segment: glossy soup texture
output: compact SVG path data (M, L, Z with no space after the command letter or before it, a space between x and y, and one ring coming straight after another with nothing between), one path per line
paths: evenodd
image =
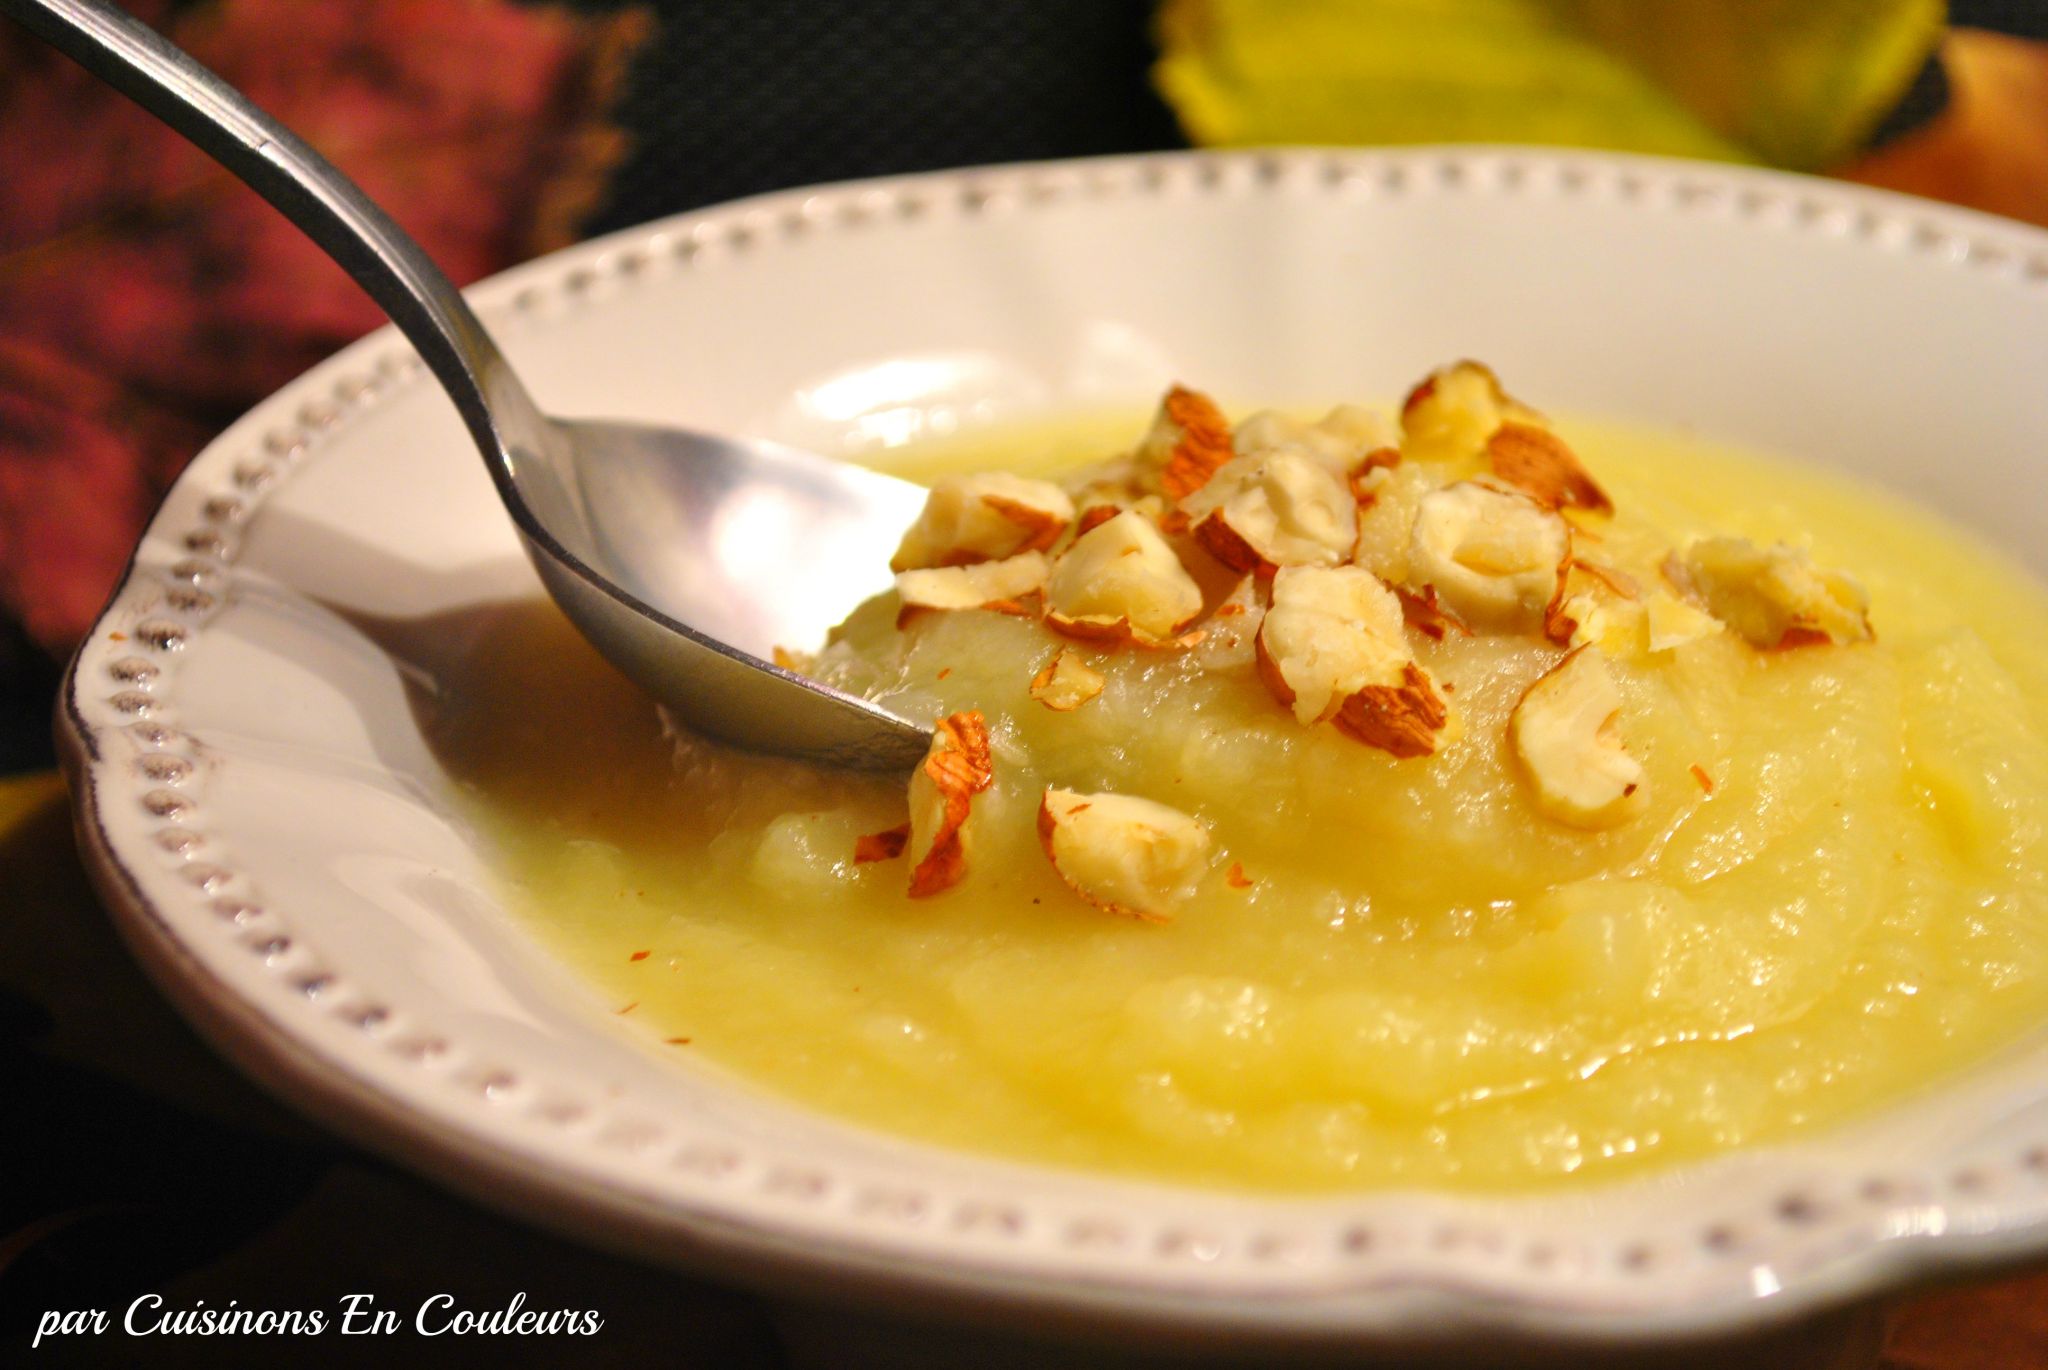
M1901 502L1798 467L1673 436L1576 423L1565 430L1619 507L1608 538L1726 533L1805 544L1869 588L1876 643L1759 653L1724 633L1615 668L1648 801L1631 822L1590 833L1537 818L1501 738L1509 709L1559 650L1535 639L1450 635L1417 651L1459 716L1437 756L1400 762L1325 727L1300 727L1241 667L1197 670L1193 652L1091 651L1107 685L1085 708L1055 714L1027 692L1058 646L1036 622L984 611L928 615L900 636L886 603L856 615L832 670L912 717L979 708L995 733L996 770L967 879L941 897L907 899L903 861L854 862L855 839L904 821L902 785L809 771L677 736L544 605L505 613L467 655L432 732L530 925L654 1051L697 1053L749 1082L849 1119L932 1142L1091 1170L1234 1188L1307 1191L1407 1184L1499 1190L1580 1181L1792 1135L1899 1098L2048 1019L2048 600L2012 564ZM1031 820L1046 785L1148 796L1200 817L1214 833L1213 869L1171 923L1142 923L1082 903L1046 863ZM955 468L1047 473L1129 442L1129 420L1014 432L906 451L890 464L915 477Z

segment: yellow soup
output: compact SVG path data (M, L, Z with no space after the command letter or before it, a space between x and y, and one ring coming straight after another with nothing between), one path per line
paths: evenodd
M907 898L905 860L854 861L856 840L904 822L903 786L744 756L665 729L654 708L540 605L502 616L445 686L435 739L535 930L660 1050L699 1053L749 1080L832 1113L917 1138L1029 1160L1215 1186L1304 1192L1402 1183L1503 1190L1602 1176L1792 1135L1889 1101L2009 1041L2047 1008L2048 599L2009 562L1903 503L1797 467L1669 435L1571 424L1566 431L1619 510L1588 545L1641 580L1646 548L1713 532L1800 543L1867 586L1876 642L1764 652L1722 632L1615 662L1630 748L1644 771L1639 813L1595 832L1540 819L1503 740L1509 710L1562 649L1532 636L1451 633L1416 648L1454 715L1437 755L1403 762L1326 727L1302 728L1217 641L1177 651L1085 648L1104 689L1083 707L1056 713L1031 697L1030 681L1062 645L1032 618L978 611L924 615L899 633L891 601L861 611L819 669L915 718L980 709L994 736L996 783L979 799L967 877L936 898ZM1042 854L1032 818L1047 785L1148 797L1200 818L1214 835L1209 874L1169 923L1122 918L1076 898ZM976 439L902 454L907 474L991 467L1030 472L1106 450L1101 424Z

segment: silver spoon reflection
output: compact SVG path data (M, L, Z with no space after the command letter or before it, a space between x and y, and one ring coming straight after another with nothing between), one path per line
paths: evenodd
M886 565L902 530L916 517L924 492L910 483L777 445L644 424L554 419L542 413L463 298L415 242L324 158L161 35L101 0L0 0L0 9L156 114L275 205L361 284L406 335L454 401L547 590L570 620L610 661L692 727L735 744L837 766L908 771L927 749L926 729L879 707L770 664L775 646L813 647L861 601L887 585Z

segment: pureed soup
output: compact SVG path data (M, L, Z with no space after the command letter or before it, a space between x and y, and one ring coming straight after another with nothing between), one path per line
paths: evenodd
M466 658L434 736L538 931L661 1049L701 1054L749 1080L834 1113L927 1140L1035 1161L1218 1186L1299 1191L1393 1184L1522 1189L1775 1140L1898 1097L2047 1018L2048 599L2011 564L1910 507L1827 476L1675 436L1575 424L1567 436L1465 362L1423 381L1394 422L1347 406L1314 423L1266 412L1232 426L1203 395L1176 389L1140 442L1104 462L1098 429L1021 431L903 454L935 492L897 557L898 590L865 605L802 670L936 725L932 753L908 786L736 753L673 729L544 607L506 618Z

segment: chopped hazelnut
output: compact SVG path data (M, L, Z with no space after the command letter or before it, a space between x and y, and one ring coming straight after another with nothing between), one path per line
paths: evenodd
M1653 653L1668 651L1685 644L1724 631L1720 621L1688 601L1670 593L1652 590L1644 600L1644 615L1647 637L1647 650Z
M1166 395L1139 450L1140 460L1156 469L1159 489L1170 499L1180 499L1201 488L1232 455L1232 434L1228 419L1206 394L1175 385Z
M1555 432L1539 424L1510 420L1502 423L1486 441L1485 451L1492 473L1501 481L1520 490L1547 509L1573 507L1601 513L1612 513L1612 501L1586 471L1571 448Z
M1542 630L1545 637L1562 645L1569 642L1580 625L1578 619L1567 610L1568 590L1573 563L1569 552L1556 569L1553 592L1542 613Z
M1619 570L1575 556L1572 563L1573 569L1596 581L1614 595L1625 600L1636 601L1641 598L1641 590L1634 578Z
M1217 471L1205 487L1180 503L1199 541L1222 562L1239 572L1264 571L1284 566L1336 564L1349 558L1357 540L1357 503L1343 479L1314 457L1289 448L1234 459Z
M1308 426L1297 418L1276 410L1261 410L1248 416L1236 426L1233 435L1233 449L1236 455L1245 456L1305 445Z
M1037 826L1043 848L1062 880L1082 898L1106 910L1153 921L1167 921L1178 906L1193 895L1208 859L1210 837L1207 827L1192 816L1151 800L1109 793L1086 794L1051 788L1043 795Z
M1048 626L1070 636L1112 642L1133 638L1155 645L1164 643L1201 612L1204 601L1199 587L1154 525L1137 512L1125 511L1100 523L1073 543L1053 565L1045 589Z
M1077 652L1064 647L1034 678L1030 687L1031 697L1055 712L1070 712L1097 697L1105 686L1105 677L1082 660Z
M974 797L991 786L993 771L989 734L984 716L975 710L952 714L937 723L930 749L909 783L910 832L908 847L914 858L908 894L914 898L937 894L958 884L967 871L968 825Z
M1402 451L1414 460L1447 463L1468 462L1479 455L1490 437L1508 418L1535 419L1537 415L1507 394L1490 368L1469 359L1438 369L1411 390L1401 410Z
M1419 592L1395 585L1394 591L1401 604L1406 626L1436 641L1442 641L1451 631L1466 636L1472 635L1471 627L1442 607L1434 586L1426 586Z
M1404 760L1434 753L1450 715L1428 674L1413 661L1403 667L1399 681L1386 685L1368 685L1344 700L1333 722L1339 730L1361 742Z
M1635 656L1642 650L1643 629L1647 616L1643 607L1629 601L1591 591L1580 591L1566 596L1555 616L1571 626L1560 642L1573 647L1594 644L1610 657ZM1552 615L1546 612L1546 626L1554 626ZM1559 640L1554 632L1546 634Z
M1631 657L1641 654L1647 613L1639 602L1641 592L1632 578L1623 572L1572 555L1559 567L1554 594L1543 615L1543 635L1562 646L1596 644L1611 657Z
M1352 561L1391 584L1402 584L1407 578L1409 548L1415 518L1421 499L1441 486L1436 472L1411 464L1374 467L1353 482L1354 496L1359 498L1358 537Z
M999 473L942 478L933 485L920 516L905 535L890 565L893 571L967 565L1051 547L1075 515L1070 497L1055 484Z
M1276 697L1305 725L1333 718L1344 697L1369 684L1395 680L1412 657L1403 634L1404 616L1398 598L1381 581L1357 567L1322 568L1285 568L1274 578L1272 606L1265 613L1256 642L1260 674Z
M1602 829L1620 824L1639 810L1644 800L1644 770L1627 749L1616 726L1623 700L1603 657L1590 647L1576 648L1528 689L1510 716L1510 745L1530 780L1538 810L1555 821L1586 829Z
M1465 480L1427 494L1419 502L1411 531L1406 580L1413 586L1433 586L1443 602L1465 620L1479 626L1516 630L1536 625L1555 596L1561 570L1570 554L1570 531L1563 519L1519 492Z
M1273 603L1264 616L1256 642L1259 674L1276 698L1304 724L1332 720L1347 734L1403 758L1432 753L1449 715L1427 674L1416 664L1404 634L1404 610L1396 595L1367 571L1347 566L1334 568L1284 567L1273 580Z
M1397 426L1382 412L1351 404L1340 404L1330 410L1311 428L1311 442L1321 446L1325 454L1347 470L1355 469L1367 456L1376 451L1396 451L1399 435Z
M1074 526L1076 540L1125 511L1123 506L1112 504L1094 504L1083 510Z
M985 608L1014 613L1024 598L1042 591L1052 567L1043 553L1034 551L999 561L988 561L966 566L916 569L897 574L896 585L901 604L899 626L920 610L946 611Z
M1401 464L1402 456L1397 447L1383 447L1369 450L1346 474L1347 484L1362 511L1374 505L1393 479L1393 471Z
M1867 641L1874 636L1868 616L1868 597L1862 586L1846 574L1816 567L1807 552L1781 544L1765 548L1741 538L1718 537L1699 540L1666 561L1666 580L1750 643L1761 648Z
M1300 450L1314 457L1334 473L1344 478L1359 470L1370 454L1393 450L1398 436L1394 426L1379 412L1348 404L1335 407L1320 420L1308 423L1271 409L1253 414L1238 425L1234 435L1234 449L1239 457L1281 450Z

